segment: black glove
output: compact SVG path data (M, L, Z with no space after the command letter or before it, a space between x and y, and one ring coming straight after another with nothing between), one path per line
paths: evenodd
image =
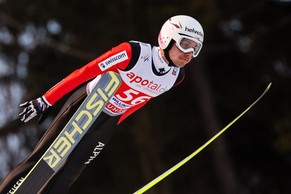
M20 107L22 110L19 115L22 122L27 122L36 116L42 113L51 106L49 105L48 105L42 97L39 97L39 98L20 104Z

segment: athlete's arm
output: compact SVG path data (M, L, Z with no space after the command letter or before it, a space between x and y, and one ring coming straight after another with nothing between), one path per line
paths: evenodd
M83 83L95 77L108 71L117 71L117 68L124 69L130 63L132 53L130 44L126 42L113 48L94 60L90 62L81 68L76 70L70 74L58 83L44 94L43 96L46 101L50 106L54 104L65 95L73 90ZM116 63L116 59L112 59L115 57L119 58L121 57L125 57L120 60Z

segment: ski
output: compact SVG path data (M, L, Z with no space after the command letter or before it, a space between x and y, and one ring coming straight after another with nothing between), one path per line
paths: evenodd
M240 118L256 104L269 90L272 84L273 83L270 83L261 95L246 109L238 116L225 127L210 139L204 144L191 154L178 163L174 166L156 178L141 188L137 191L132 194L141 194L145 192L151 188L165 178L182 166L190 160L200 152L211 143L216 139L223 133Z
M90 127L98 117L107 103L113 95L118 88L121 83L121 78L117 73L109 72L103 75L92 91L87 97L57 137L44 154L24 178L21 178L20 182L14 190L13 193L16 194L29 194L38 193L47 182L60 168L64 163L69 155L71 153L82 138L90 128Z

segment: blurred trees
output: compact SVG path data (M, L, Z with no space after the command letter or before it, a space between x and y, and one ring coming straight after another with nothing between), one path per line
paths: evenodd
M116 1L84 1L78 0L64 1L1 0L0 5L0 85L1 89L0 104L0 137L1 179L31 151L65 100L64 98L54 106L50 117L43 125L37 125L35 120L26 124L20 123L17 117L19 103L39 96L76 68L80 67L122 41L137 40L157 44L157 37L160 27L169 17L179 14L188 14L198 19L205 29L205 42L202 52L186 69L186 78L183 84L153 101L119 126L120 131L114 137L95 163L88 167L69 193L132 193L139 188L181 160L200 146L248 106L262 92L269 82L274 82L270 93L252 110L221 137L187 164L147 193L287 193L290 189L291 115L290 108L290 80L291 74L290 63L291 5L289 1L272 0L241 1L187 0L136 1L130 0Z

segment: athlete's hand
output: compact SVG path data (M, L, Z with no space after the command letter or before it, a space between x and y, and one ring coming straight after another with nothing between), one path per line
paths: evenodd
M42 97L40 97L34 100L28 101L24 103L20 104L21 111L19 114L21 121L26 122L27 122L36 116L42 113L47 109L50 107L44 100Z

